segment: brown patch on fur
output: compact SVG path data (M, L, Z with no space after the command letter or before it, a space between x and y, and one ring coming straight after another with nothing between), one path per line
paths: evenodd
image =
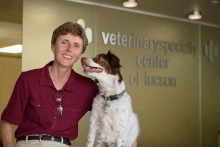
M95 57L93 59L94 62L105 68L105 69L108 74L112 74L112 71L110 65L109 65L107 60L105 58L105 54L100 54Z
M100 54L93 58L93 61L101 66L105 68L105 69L108 74L117 75L119 76L119 81L120 83L123 79L122 76L120 72L120 68L123 66L120 64L120 59L113 53L109 50L107 54Z

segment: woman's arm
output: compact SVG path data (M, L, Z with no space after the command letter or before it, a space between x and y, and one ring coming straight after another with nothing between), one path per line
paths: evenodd
M12 125L9 123L3 120L1 120L0 126L0 130L1 136L0 134L2 142L2 143L4 147L13 147L13 136Z
M132 147L137 147L137 141L135 141L132 145Z

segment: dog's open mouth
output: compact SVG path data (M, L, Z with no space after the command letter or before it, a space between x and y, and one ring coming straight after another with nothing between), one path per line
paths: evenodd
M102 68L87 66L89 65L83 65L84 71L89 72L94 72L99 73L103 71L103 69Z

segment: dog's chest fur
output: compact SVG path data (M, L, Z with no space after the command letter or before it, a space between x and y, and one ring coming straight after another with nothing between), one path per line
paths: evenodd
M108 142L114 142L119 132L117 132L121 130L126 126L122 126L119 124L123 124L127 122L121 123L121 121L126 120L126 118L122 118L128 116L125 114L131 113L131 109L130 111L130 113L128 108L131 106L129 94L128 96L127 93L123 93L125 94L117 100L110 101L106 101L102 96L101 94L97 95L93 103L93 110L92 110L97 116L97 125L99 126L98 131L97 137L100 139L104 139Z

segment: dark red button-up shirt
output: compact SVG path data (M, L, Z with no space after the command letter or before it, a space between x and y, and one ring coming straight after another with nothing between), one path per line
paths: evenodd
M91 110L93 98L95 97L98 92L98 86L90 79L86 77L82 76L78 74L72 70L71 74L67 82L64 86L62 90L58 91L62 94L62 99L61 103L63 107L63 112L62 116L59 115L56 108L57 108L58 102L55 101L54 93L58 92L57 91L49 75L48 67L54 62L51 62L42 68L29 71L21 73L21 74L16 83L12 94L8 104L4 110L2 114L1 119L15 125L19 125L15 133L16 138L23 136L34 134L47 134L69 138L71 140L77 138L78 134L78 122L83 116L87 111Z

